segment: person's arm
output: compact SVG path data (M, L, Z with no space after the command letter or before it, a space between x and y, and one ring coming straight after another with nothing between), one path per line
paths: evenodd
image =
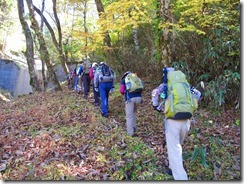
M152 104L154 109L160 112L162 111L164 107L162 106L164 106L164 102L159 103L160 99L160 95L163 91L165 84L160 84L158 87L153 90L151 95L152 97Z
M195 96L198 101L200 100L202 95L201 92L191 85L190 87L191 93Z
M115 75L113 70L111 68L110 71L112 73L113 77L113 83L112 88L116 87L115 86Z
M124 79L123 79L120 84L120 91L121 95L124 95L126 90L125 81Z
M97 68L95 72L94 79L94 88L98 88L99 82L99 68Z
M83 67L81 66L80 65L78 74L81 75L83 72Z

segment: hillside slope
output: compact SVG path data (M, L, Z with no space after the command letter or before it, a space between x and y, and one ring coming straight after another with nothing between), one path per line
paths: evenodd
M27 95L10 102L0 101L0 179L5 180L172 180L172 176L165 174L168 163L162 115L152 109L150 100L151 90L157 85L147 82L147 88L144 92L144 102L138 109L138 131L136 137L130 137L126 135L124 104L124 98L119 94L118 89L109 97L109 118L103 118L98 108L93 106L93 96L86 100L79 94L64 88L62 92L50 92ZM191 129L183 147L184 155L184 164L190 180L240 180L240 127L238 123L240 119L240 114L230 110L225 113L210 111L200 108L195 117L196 123L192 125ZM205 150L205 155L201 155Z

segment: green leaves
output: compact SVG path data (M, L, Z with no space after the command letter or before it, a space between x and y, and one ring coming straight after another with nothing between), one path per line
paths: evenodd
M193 164L198 159L200 160L202 164L205 168L209 166L207 165L206 160L206 149L205 149L202 147L195 147L194 152L193 150L192 155L190 163Z
M241 125L240 124L240 120L238 119L236 120L235 120L234 124L237 126Z

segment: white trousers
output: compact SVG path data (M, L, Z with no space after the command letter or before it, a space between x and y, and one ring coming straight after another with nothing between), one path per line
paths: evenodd
M166 142L168 154L169 163L169 167L172 171L173 176L175 180L188 180L188 177L186 172L183 166L182 149L182 145L185 138L185 137L190 129L190 120L178 120L166 119L165 122L165 128Z
M137 127L136 123L137 119L137 114L136 116L137 109L137 105L141 103L142 101L142 97L134 97L130 99L131 100L126 101L125 106L126 117L127 133L128 134L131 136L134 134L134 129L138 128Z

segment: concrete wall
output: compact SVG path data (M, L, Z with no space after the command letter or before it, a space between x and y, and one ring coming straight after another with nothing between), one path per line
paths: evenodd
M19 95L26 94L30 94L28 93L32 92L32 88L29 84L30 76L29 77L28 67L26 63L16 61L6 60L0 59L0 88L4 90L6 90L10 92L12 96L16 97ZM54 70L56 74L59 81L62 82L66 80L66 76L61 65L54 66ZM40 61L36 61L36 66L37 74L38 74L40 78L38 79L42 79L41 75L41 63ZM70 70L74 69L76 65L71 65L69 66L68 66ZM52 88L52 83L51 80L48 84L48 88Z
M29 84L30 78L29 72L27 68L23 68L19 70L18 78L15 89L13 92L15 97L19 95L25 94L29 94L29 93L33 92L31 85Z
M9 91L13 91L15 88L16 82L18 75L19 69L15 64L14 62L6 60L1 60L0 63L0 87L5 90Z
M13 61L7 60L0 60L0 88L1 88L8 91L15 97L17 97L18 95L27 94L28 94L33 91L32 90L31 86L29 84L29 79L30 79L28 71L27 65L26 65L22 63L17 63Z

